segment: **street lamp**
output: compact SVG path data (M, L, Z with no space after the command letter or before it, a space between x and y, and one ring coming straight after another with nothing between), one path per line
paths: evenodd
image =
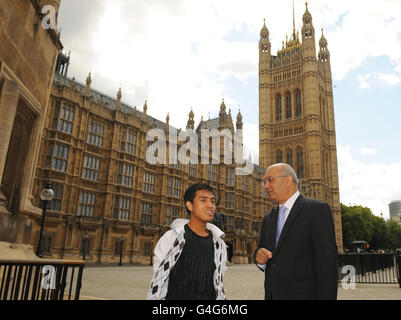
M125 238L123 235L120 239L120 257L119 266L123 265L122 264L123 250L123 242Z
M86 258L87 244L89 235L88 234L87 232L83 238L83 259L85 262Z
M42 216L41 226L38 245L37 247L36 254L38 257L42 257L43 243L43 234L46 211L46 210L49 203L54 197L54 192L52 188L51 189L51 184L52 183L49 182L45 183L43 189L42 189L40 194L40 198L42 202L42 207L43 211Z
M148 265L152 266L153 264L153 248L154 240L152 237L151 246L151 250L150 254L151 252L150 259L150 264Z

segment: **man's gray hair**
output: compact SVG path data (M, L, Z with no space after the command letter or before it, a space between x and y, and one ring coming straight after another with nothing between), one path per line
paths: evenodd
M268 169L272 167L280 167L281 171L281 174L286 176L289 175L292 177L294 183L295 183L298 189L298 179L296 174L293 168L289 165L285 163L278 163L270 166Z

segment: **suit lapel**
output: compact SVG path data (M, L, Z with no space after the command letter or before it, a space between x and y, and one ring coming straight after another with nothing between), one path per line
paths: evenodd
M273 250L275 247L275 242L277 230L277 224L279 207L274 207L272 210L271 215L272 213L272 219L271 228L273 228L269 231L271 232L273 236L269 239L271 239L271 243L269 243L269 245Z
M277 252L285 238L291 227L294 223L296 219L304 204L304 198L301 194L296 200L291 210L283 227L275 252ZM276 224L275 224L277 227L277 213L276 216ZM275 230L274 235L277 234Z

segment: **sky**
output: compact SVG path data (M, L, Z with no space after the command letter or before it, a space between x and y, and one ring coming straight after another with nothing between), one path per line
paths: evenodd
M65 53L72 52L68 76L83 84L90 71L92 76L92 88L116 98L118 88L122 88L122 102L142 110L146 99L149 115L164 122L169 111L171 126L185 129L191 107L195 115L195 124L202 118L217 118L222 98L235 119L239 109L243 117L244 127L245 153L251 156L253 162L258 163L258 43L264 19L269 30L273 56L281 48L283 40L292 33L293 17L292 0L145 0L62 0L58 19L58 24ZM388 204L393 200L401 200L401 0L308 0L308 8L313 20L317 50L322 28L330 51L333 85L339 176L340 201L347 205L360 205L370 207L375 215L389 218ZM301 30L305 1L294 0L295 24L297 30Z

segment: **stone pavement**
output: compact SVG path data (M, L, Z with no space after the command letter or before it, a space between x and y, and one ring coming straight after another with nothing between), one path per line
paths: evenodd
M87 265L84 270L81 292L81 299L133 300L145 300L152 275L152 267L148 266L128 265L126 264L121 266L115 265ZM264 274L254 265L229 265L225 274L224 285L228 300L264 300ZM340 282L338 292L338 300L401 300L401 289L398 284L356 284L356 289L343 289Z

